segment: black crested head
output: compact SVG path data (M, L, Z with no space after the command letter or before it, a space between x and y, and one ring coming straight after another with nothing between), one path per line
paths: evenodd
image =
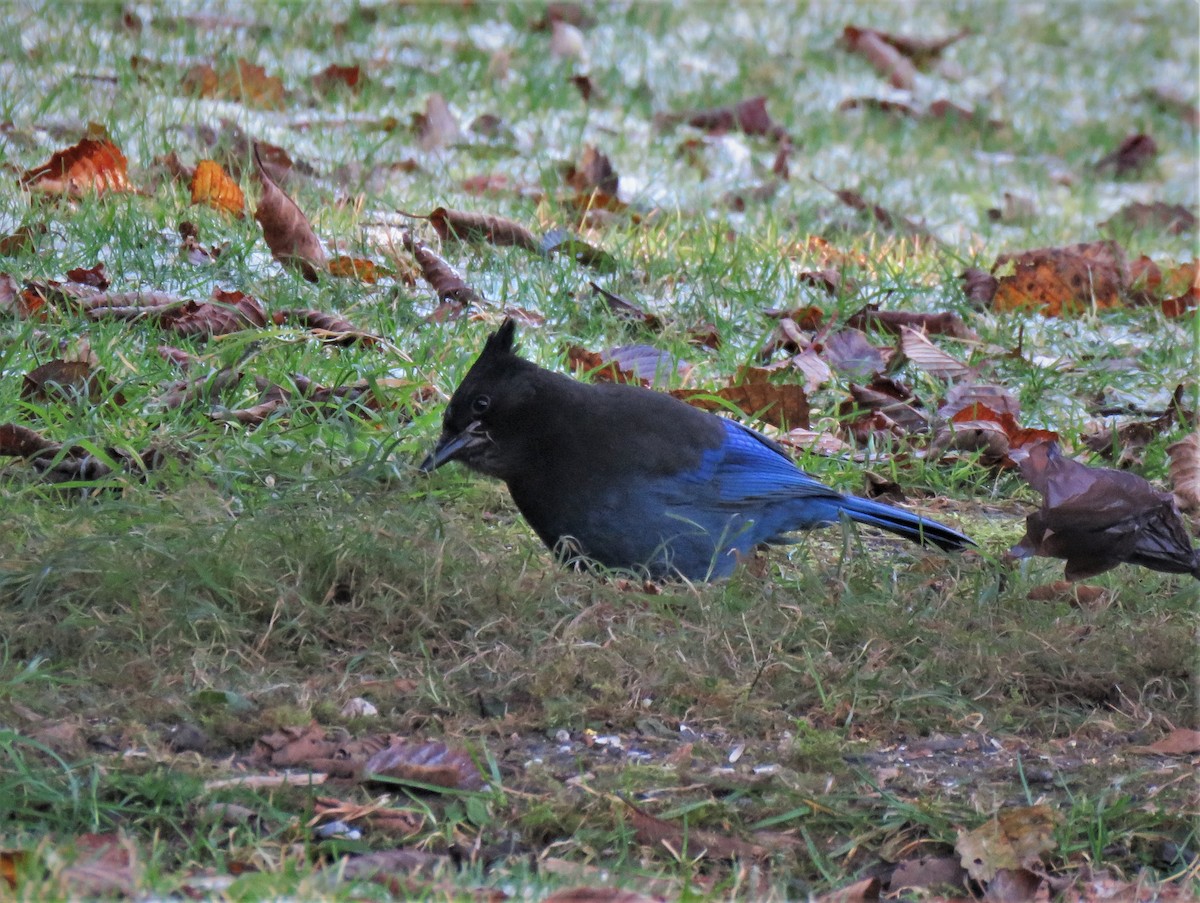
M527 419L541 370L515 353L515 322L507 318L487 340L482 351L452 396L444 416L442 434L434 450L422 463L420 469L429 472L450 461L459 461L479 472L505 479L516 464L520 449L520 425Z

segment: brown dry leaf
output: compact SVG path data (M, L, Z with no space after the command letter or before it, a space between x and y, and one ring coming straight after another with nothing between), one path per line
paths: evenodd
M1048 882L1043 874L1023 868L1013 869L1003 868L998 870L988 884L983 899L985 903L1050 903L1051 896Z
M311 83L316 90L322 92L328 92L338 88L349 88L351 92L356 93L362 88L363 74L360 65L343 66L331 64L324 69L311 77Z
M915 65L880 33L872 29L863 29L848 24L843 31L843 41L849 51L861 54L873 65L880 74L885 76L893 87L904 90L911 90L915 83L917 71Z
M1131 748L1131 752L1146 754L1173 756L1188 756L1200 753L1200 730L1177 728L1159 740L1148 746Z
M101 194L107 192L131 192L135 190L128 178L126 158L112 141L105 138L85 138L71 148L54 153L47 163L23 173L20 177L21 184L35 191L77 197L90 193Z
M849 416L856 409L884 415L889 421L888 431L894 435L901 436L928 433L930 426L928 416L908 402L913 401L920 404L909 392L896 392L882 380L876 378L869 387L851 383L849 387L854 404L845 406L839 413Z
M870 216L876 224L888 231L920 239L932 241L933 237L925 227L905 217L894 214L882 206L867 201L859 192L847 189L837 190L831 189L837 198L845 205Z
M427 97L424 112L413 115L413 124L418 136L419 145L428 152L442 149L457 141L460 135L460 127L456 118L451 111L444 97L436 91Z
M311 309L298 310L290 309L275 312L271 318L275 325L281 325L287 322L294 322L312 331L327 344L346 346L358 344L367 347L374 347L383 341L381 337L360 330L349 321L339 315Z
M633 891L608 887L573 887L559 890L542 899L542 903L658 903L665 900L665 897L652 897Z
M671 855L682 860L690 860L700 856L719 859L763 859L771 852L767 847L722 835L712 831L693 829L687 830L681 825L654 817L624 800L626 816L633 827L636 841L651 847L665 847Z
M318 273L325 269L327 261L325 251L303 212L266 172L259 150L259 144L254 144L254 160L257 174L263 191L254 215L262 228L265 240L275 259L286 266L296 269L309 281L317 281Z
M1044 601L1065 602L1072 607L1095 612L1105 607L1112 601L1112 595L1105 587L1061 580L1033 587L1027 594L1027 598L1033 601Z
M921 68L941 55L945 49L972 34L970 29L964 28L957 32L940 38L897 35L881 31L875 31L879 37L900 52L911 59Z
M1176 389L1168 406L1160 415L1150 420L1134 420L1115 426L1088 424L1081 438L1083 445L1090 450L1111 460L1115 457L1117 465L1123 469L1141 463L1141 451L1154 439L1172 429L1177 421L1190 422L1190 415L1183 409L1183 397L1184 385L1180 384Z
M1137 133L1124 138L1115 150L1097 162L1094 167L1097 172L1111 171L1117 178L1136 174L1146 167L1158 154L1157 144L1149 134Z
M370 756L365 765L366 779L390 778L406 782L414 782L461 790L480 790L485 784L479 769L469 754L463 749L449 746L439 741L413 743L394 737L390 745Z
M151 403L157 408L163 410L171 410L188 407L198 404L210 405L215 403L223 393L234 388L240 383L243 373L233 368L224 368L213 373L190 377L168 385L163 392L151 399Z
M95 404L102 396L105 388L90 360L69 360L55 359L39 366L24 376L21 398L25 400L46 401L50 400L71 402L87 399Z
M74 838L75 859L58 873L58 879L64 892L73 898L93 898L132 895L137 885L134 856L135 848L130 840L117 834L84 834Z
M645 386L649 383L635 372L622 369L616 361L606 356L604 352L594 352L577 345L570 345L567 350L568 361L574 371L587 374L594 381L622 383L630 383Z
M1200 511L1200 429L1181 440L1168 446L1169 471L1175 499L1181 510L1191 513Z
M180 248L180 254L192 265L199 266L208 264L219 258L222 253L229 248L229 244L211 246L207 248L200 244L198 230L194 223L187 221L182 221L177 228L182 241Z
M919 330L929 335L941 334L968 341L978 341L978 335L966 325L958 315L951 312L932 314L893 310L880 310L877 305L869 304L849 317L846 325L865 331L870 326L875 326L885 331L899 335L905 327Z
M579 162L568 167L564 176L566 184L579 193L587 194L598 192L614 198L618 196L619 177L608 157L592 145L588 144L583 149Z
M309 822L309 826L336 820L351 824L361 822L371 830L383 833L391 837L404 838L417 834L425 825L425 815L417 810L391 808L381 804L358 804L330 797L317 797L314 806L314 818Z
M0 456L29 458L53 456L61 447L61 445L45 438L35 431L14 423L0 424Z
M994 412L1011 414L1015 417L1019 412L1019 403L1007 388L998 385L963 383L951 388L938 412L939 416L950 419L964 409L977 404Z
M852 379L862 382L870 382L872 378L883 373L888 364L890 353L872 345L861 330L846 328L826 336L822 344L821 353L832 369Z
M935 346L922 332L904 325L899 332L898 351L929 375L948 380L963 380L974 375L974 370Z
M33 251L36 246L35 240L36 236L47 234L47 228L43 223L35 226L25 225L20 227L14 232L0 239L0 256L13 256Z
M692 110L684 113L659 116L655 119L663 124L685 121L690 125L708 132L718 134L736 130L748 135L761 135L780 141L789 140L785 129L773 120L766 108L766 96L755 96L732 105Z
M958 409L949 419L949 423L934 441L934 449L952 448L964 451L983 451L984 463L995 464L1005 467L1015 466L1018 458L1014 453L1042 443L1055 443L1060 438L1056 432L1020 426L1014 413L1007 411L997 411L980 402L973 402Z
M205 337L224 335L249 329L266 327L269 319L260 301L239 291L225 291L215 288L212 302L185 301L181 306L162 310L156 317L159 326L178 335Z
M1065 576L1070 581L1098 574L1126 562L1170 573L1188 573L1200 579L1200 550L1194 549L1172 495L1155 490L1145 479L1132 473L1104 468L1092 468L1063 457L1054 443L1040 443L1029 448L1019 461L1023 477L1043 496L1042 509L1027 516L1027 533L1008 555L1017 559L1036 555L1066 559Z
M84 298L74 299L75 303L86 312L89 318L96 320L109 318L125 320L145 318L157 321L161 317L168 315L170 309L183 306L191 302L181 296L165 292L128 291L95 293Z
M1100 229L1125 231L1144 230L1162 231L1177 235L1196 230L1198 217L1192 211L1180 204L1168 204L1160 201L1152 203L1135 202L1127 205L1107 220L1100 224Z
M662 327L662 320L656 315L648 313L636 305L620 296L605 289L594 282L588 282L595 294L602 298L611 312L620 318L640 323L652 330L659 331Z
M1127 272L1124 252L1115 241L1099 241L1057 248L1045 248L1024 252L1018 255L1000 255L992 269L993 274L1011 268L1012 272L999 278L992 304L997 311L1036 309L1049 316L1083 312L1092 308L1110 308L1118 305L1120 291L1126 282Z
M344 778L359 778L369 757L389 745L395 739L387 734L355 740L345 732L338 729L328 731L314 722L304 727L286 727L257 739L248 759L252 764L284 769L302 768Z
M960 894L967 890L966 880L967 876L958 858L951 856L924 856L917 859L909 860L899 863L889 879L887 889L890 895L894 895L904 889L913 889L945 892L948 888Z
M580 264L604 272L611 272L617 268L616 260L607 252L590 244L566 229L552 229L544 235L538 247L543 255L568 254Z
M181 85L185 92L207 98L221 98L233 100L261 109L282 109L286 99L286 91L282 81L278 77L268 76L266 70L240 57L235 63L223 65L219 70L206 63L194 65L184 76Z
M1164 298L1161 302L1161 308L1165 316L1174 318L1182 316L1200 305L1200 261L1194 260L1169 271L1164 277L1162 287L1163 294L1171 294L1178 291L1178 295Z
M977 309L984 310L991 306L999 285L998 280L990 272L974 267L969 267L960 275L964 282L963 290L966 297Z
M810 406L803 387L793 384L777 384L765 382L765 374L760 381L749 381L727 386L714 391L695 389L676 389L670 394L704 410L715 411L728 411L728 404L722 404L717 398L732 404L747 415L780 429L809 428Z
M443 241L457 240L473 242L480 241L499 246L516 246L535 253L540 252L538 239L528 228L512 220L493 215L454 210L438 207L426 217Z
M812 898L813 903L873 903L880 899L880 879L872 877L860 880L852 884L846 886Z
M963 866L974 880L989 883L1000 869L1019 869L1038 865L1043 854L1057 847L1052 833L1060 817L1048 805L1041 805L1001 809L994 817L973 831L959 830L955 847Z
M106 275L104 263L100 262L89 268L76 268L69 270L65 274L69 282L102 290L108 289L110 283Z
M217 162L210 160L201 160L197 164L190 183L192 204L204 204L231 213L240 219L244 216L245 198L240 187Z
M201 362L200 358L189 352L169 345L161 344L156 347L157 353L167 362L174 365L184 372L197 365Z
M408 232L404 232L401 239L405 248L412 255L420 269L422 276L437 293L439 301L449 304L461 314L471 304L482 304L482 299L462 278L450 264Z

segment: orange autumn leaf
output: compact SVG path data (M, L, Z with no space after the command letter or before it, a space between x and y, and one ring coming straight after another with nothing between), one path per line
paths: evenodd
M328 273L334 277L354 279L367 284L375 284L382 275L389 275L388 271L378 266L371 260L342 255L338 255L330 259L328 263Z
M225 65L219 70L207 63L198 64L190 69L182 81L182 87L189 93L207 98L221 98L239 101L261 109L279 109L283 107L286 93L283 83L278 77L268 76L263 68L240 58L235 63Z
M245 199L242 191L238 185L219 164L211 160L202 160L197 163L190 185L193 204L205 204L231 213L240 218L244 216Z
M1166 317L1179 317L1200 305L1200 261L1193 260L1167 272L1163 276L1162 291L1165 296L1161 302L1161 309Z
M135 191L127 176L127 160L114 143L107 139L85 138L71 148L54 153L47 163L23 173L20 179L22 185L39 192L79 197L89 193L120 192Z
M1048 316L1078 313L1092 308L1111 308L1119 304L1119 293L1124 281L1124 257L1119 245L1109 240L1057 248L1036 249L1016 255L1002 255L997 261L992 273L1002 272L1011 264L1012 272L998 277L996 290L992 302L994 309L1002 312L1018 310L1036 309Z

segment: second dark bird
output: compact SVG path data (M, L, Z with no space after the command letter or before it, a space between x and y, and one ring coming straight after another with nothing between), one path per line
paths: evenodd
M420 467L425 473L453 460L506 483L517 506L545 544L564 560L580 556L608 567L644 572L654 577L682 576L697 581L727 576L759 543L788 543L790 533L836 523L841 516L886 530L915 542L952 551L975 545L968 537L944 525L886 504L835 492L796 467L779 444L736 422L698 409L662 393L631 385L583 383L520 358L514 351L515 324L507 319L491 337L448 403L441 439Z

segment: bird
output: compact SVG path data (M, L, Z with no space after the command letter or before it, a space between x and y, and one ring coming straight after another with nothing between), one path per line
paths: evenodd
M483 349L453 393L444 414L441 435L418 469L427 474L452 461L505 482L517 508L543 542L561 561L594 564L655 579L683 578L697 583L726 577L761 544L794 543L791 533L837 523L842 517L883 529L920 544L954 552L975 545L970 538L944 525L887 504L837 492L798 468L780 445L749 427L645 387L604 382L586 383L523 359L515 349L515 322L508 318L487 339Z

